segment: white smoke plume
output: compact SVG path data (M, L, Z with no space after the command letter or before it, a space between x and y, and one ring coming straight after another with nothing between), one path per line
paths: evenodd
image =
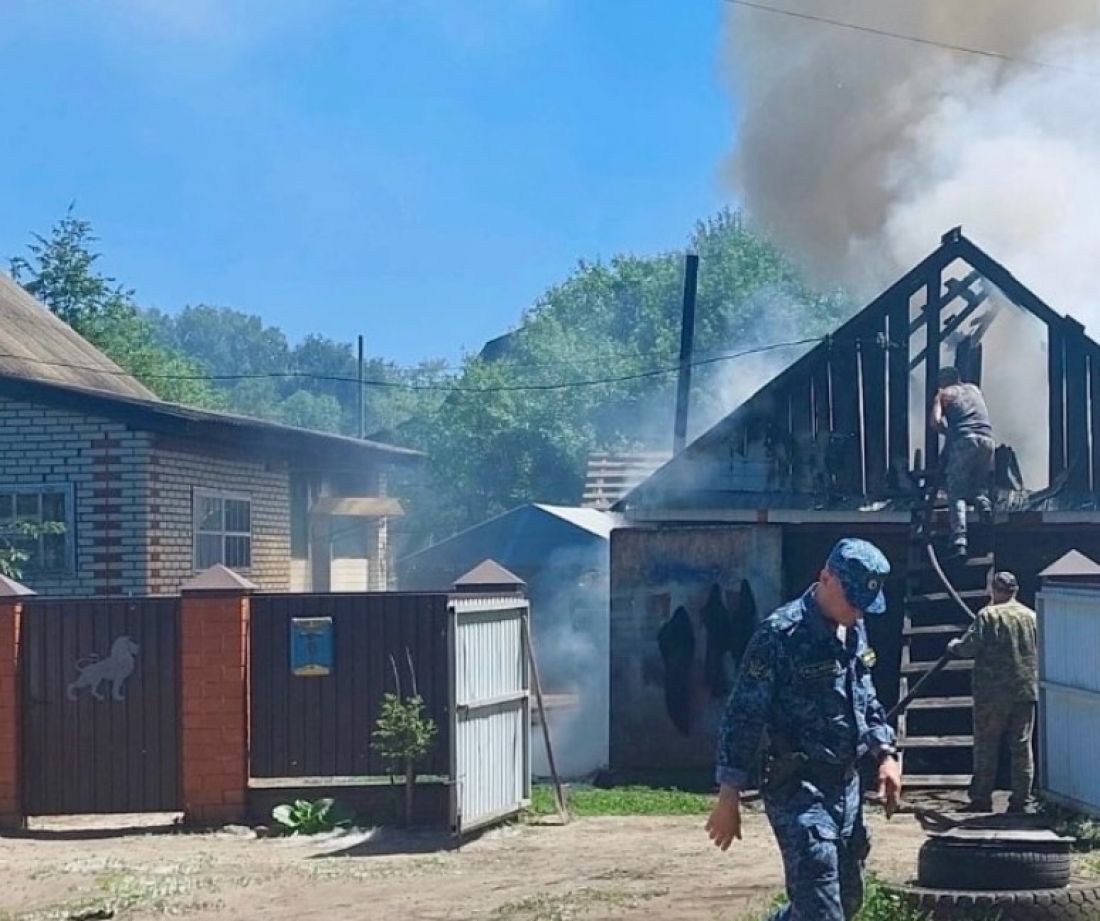
M728 164L728 178L753 219L796 253L820 279L869 287L886 283L934 248L943 232L957 225L1060 312L1075 314L1094 333L1100 333L1100 303L1093 274L1100 261L1100 111L1100 6L1093 0L926 0L917 4L909 0L764 0L769 6L949 44L990 51L1015 60L964 53L728 4L723 57L740 120L735 149Z

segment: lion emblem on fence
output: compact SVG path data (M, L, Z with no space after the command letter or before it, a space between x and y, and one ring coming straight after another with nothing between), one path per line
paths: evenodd
M87 688L96 700L105 700L100 688L104 682L110 682L112 698L117 701L122 701L124 684L134 671L139 650L138 644L129 636L120 636L113 642L109 656L103 660L96 654L79 659L76 664L77 678L67 687L67 697L71 700L76 700L80 690Z

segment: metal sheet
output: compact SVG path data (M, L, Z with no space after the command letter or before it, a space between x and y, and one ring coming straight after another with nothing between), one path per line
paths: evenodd
M452 776L457 789L456 830L460 833L517 813L528 805L530 794L530 719L529 680L523 623L529 615L529 604L512 596L496 598L457 598L452 601L454 646L454 743Z
M176 598L29 600L24 607L23 693L24 805L29 815L107 813L170 812L180 809L179 712L179 604Z
M1100 754L1100 674L1095 667L1100 655L1100 591L1094 588L1047 585L1038 598L1040 641L1040 786L1052 798L1075 803L1079 807L1100 816L1100 773L1095 770Z

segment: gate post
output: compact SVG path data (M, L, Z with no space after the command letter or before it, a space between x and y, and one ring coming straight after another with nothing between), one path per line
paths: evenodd
M21 751L22 699L20 669L22 610L24 599L36 593L11 579L0 576L0 828L18 829L26 825L22 802Z
M244 820L247 811L249 707L248 690L250 594L257 586L220 564L198 575L182 587L180 617L182 702L181 731L183 808L186 822L201 824L227 823Z

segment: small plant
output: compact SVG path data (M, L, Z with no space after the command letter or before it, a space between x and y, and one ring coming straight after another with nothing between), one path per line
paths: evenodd
M382 758L392 775L405 774L405 825L412 825L416 765L430 753L438 732L436 724L424 711L424 702L418 694L404 699L397 694L387 693L384 698L373 736L373 746Z
M322 798L313 802L302 800L276 806L272 813L273 819L286 834L313 835L347 827L351 824L352 818L333 798Z

